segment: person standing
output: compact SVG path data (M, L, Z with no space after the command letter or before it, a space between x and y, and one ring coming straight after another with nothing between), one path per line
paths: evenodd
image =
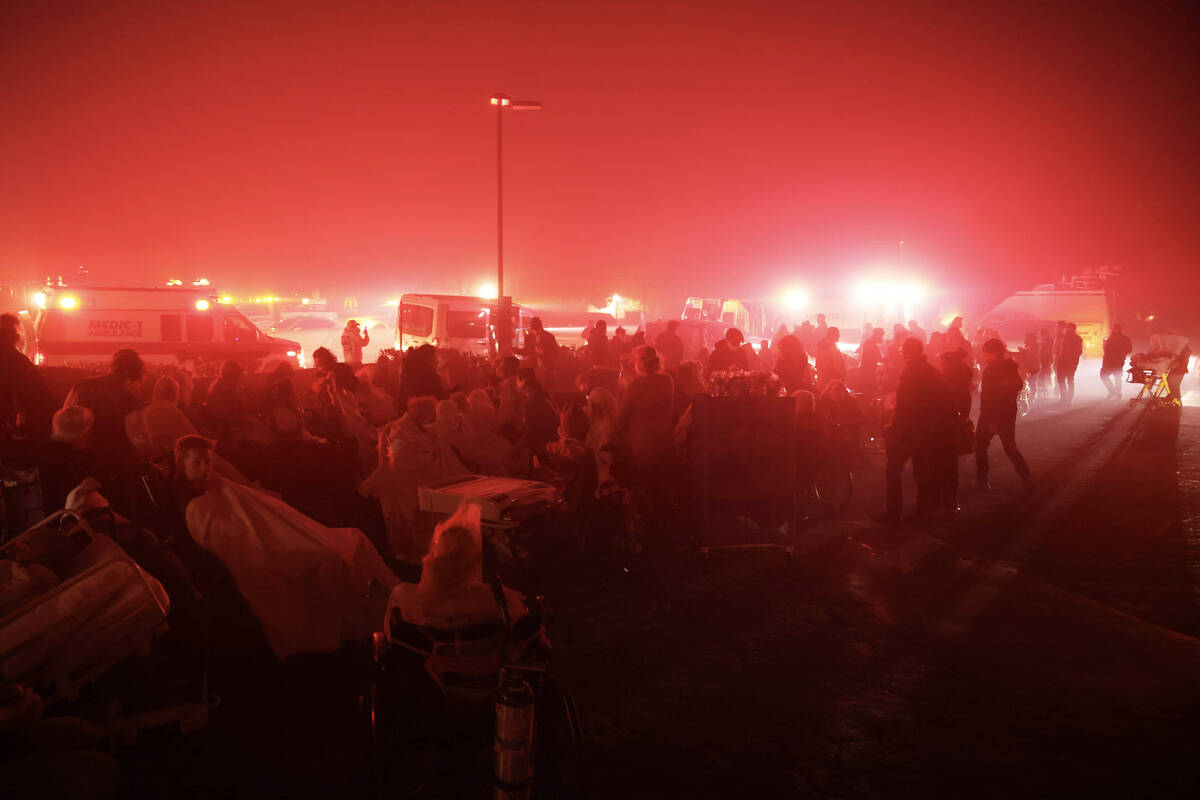
M789 395L796 391L805 390L811 391L813 387L813 372L803 345L795 335L787 335L781 338L776 349L776 362L773 369L779 377Z
M11 314L4 314L0 321L0 442L5 442L13 436L39 442L49 437L54 403L50 392L37 369L19 349L20 338L19 319Z
M823 388L833 381L844 381L846 372L845 358L838 346L840 338L840 330L836 327L829 327L824 337L818 341L815 355L816 369L819 389Z
M934 512L939 504L942 476L938 470L954 447L954 412L949 391L940 374L926 359L923 345L916 338L909 338L901 349L907 364L900 378L893 421L886 434L887 448L887 489L886 512L873 518L888 524L899 524L902 512L902 477L906 463L911 459L917 488L917 512L919 516Z
M363 361L363 349L369 342L369 331L364 331L360 334L359 330L360 326L357 320L351 318L347 323L341 335L341 344L343 351L343 361L356 369L361 368Z
M682 339L677 333L679 326L679 320L670 320L667 324L665 331L656 338L654 346L660 355L666 370L673 371L677 369L682 361L684 347Z
M1037 396L1040 402L1045 402L1049 399L1051 380L1054 362L1054 343L1047 329L1042 327L1038 334L1038 353L1039 363Z
M586 338L586 355L587 359L593 367L609 366L611 362L609 350L609 340L607 334L607 325L605 320L597 320Z
M532 360L531 366L546 371L552 371L558 352L558 344L555 336L545 329L541 318L535 316L530 321L530 327L526 335L524 347L519 351L524 355L529 356Z
M883 361L881 346L884 340L885 331L881 328L874 328L869 336L862 343L859 350L860 358L860 367L859 388L868 400L878 396L878 370Z
M1040 372L1042 367L1039 350L1038 335L1033 331L1029 331L1025 334L1023 346L1019 352L1019 364L1025 375L1030 407L1038 401L1038 389L1041 379Z
M674 423L674 382L670 376L662 372L659 356L653 348L644 345L635 352L636 376L622 396L615 428L628 444L634 472L633 479L649 496L654 514L661 519L670 493L672 478L676 471L673 465L675 454Z
M1121 324L1114 324L1110 334L1104 341L1100 376L1108 392L1108 399L1120 399L1122 391L1122 377L1126 359L1132 351L1132 344L1130 340L1123 332Z
M975 454L979 489L990 489L988 478L989 469L988 448L993 436L999 437L1004 450L1022 481L1028 486L1032 485L1030 471L1015 442L1015 424L1017 413L1017 401L1023 383L1017 364L1008 356L1004 343L996 338L983 343L982 352L984 367L981 378L980 410L976 434Z
M1075 387L1075 375L1078 365L1083 353L1083 340L1076 332L1076 323L1066 323L1063 332L1057 351L1055 370L1061 403L1070 404L1073 399Z
M959 454L970 450L973 443L973 431L971 427L970 416L972 404L972 384L974 377L974 370L965 360L965 354L959 349L945 351L939 358L939 371L947 386L955 417L954 438L955 448L943 451L938 466L940 492L939 498L941 508L958 511L957 495L958 491Z

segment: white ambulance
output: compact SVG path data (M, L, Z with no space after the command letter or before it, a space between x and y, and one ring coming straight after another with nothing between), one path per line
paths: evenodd
M471 354L490 354L495 348L495 333L494 318L499 303L496 299L476 296L404 294L398 307L396 332L397 346L402 350L427 344L446 349L458 350ZM512 345L516 349L524 346L524 334L533 315L531 311L513 302L510 306L511 319Z
M267 336L236 309L199 290L179 288L113 288L88 286L47 288L44 304L34 323L36 364L105 370L114 352L127 347L138 352L147 364L185 364L197 375L213 374L225 360L238 361L248 372L268 371L285 362L300 367L304 356L297 342Z

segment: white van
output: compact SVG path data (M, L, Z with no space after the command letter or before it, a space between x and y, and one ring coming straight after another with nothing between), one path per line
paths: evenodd
M442 348L458 350L473 354L489 354L493 352L495 335L493 319L499 302L495 299L473 296L406 294L401 299L397 316L397 347L402 350L427 344ZM524 332L533 316L532 312L514 303L511 307L512 345L516 349L524 346Z
M90 287L46 288L45 306L37 315L35 325L35 363L105 370L114 352L127 347L138 352L147 364L188 364L196 374L213 374L225 360L237 361L249 372L270 370L284 362L301 367L303 355L297 342L267 336L235 308L197 290L178 288L110 288Z

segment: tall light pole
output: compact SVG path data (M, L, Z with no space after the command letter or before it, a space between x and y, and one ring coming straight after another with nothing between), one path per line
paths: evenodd
M504 284L503 251L503 147L502 123L505 111L538 110L542 107L540 101L524 100L513 100L505 95L499 93L490 97L490 101L497 111L497 288L497 312L500 319L496 320L495 329L499 354L506 354L511 351L512 334L511 329L511 298L506 296Z

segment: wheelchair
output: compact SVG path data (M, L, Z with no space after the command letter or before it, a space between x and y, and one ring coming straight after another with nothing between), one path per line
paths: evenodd
M530 615L512 623L500 601L501 620L445 629L418 626L391 615L387 631L373 634L372 670L365 702L373 785L378 798L489 796L574 800L583 797L582 762L583 731L573 697L550 669L547 657L510 659L511 645L537 635L547 615L540 599L530 604ZM535 719L533 783L523 787L506 787L495 781L493 767L494 705L501 686L513 679L524 681L533 691ZM498 580L491 583L498 598L503 598ZM452 668L460 663L469 667L463 673ZM437 668L430 667L433 658L440 662Z

